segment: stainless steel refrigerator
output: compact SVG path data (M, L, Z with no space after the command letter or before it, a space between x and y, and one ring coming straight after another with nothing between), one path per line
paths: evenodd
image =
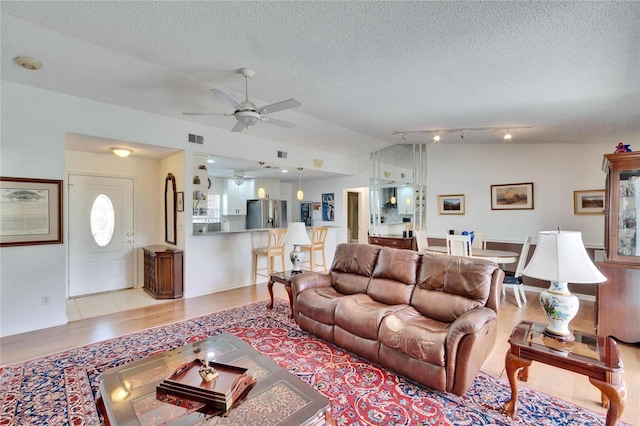
M276 228L285 228L288 226L287 211L287 202L284 200L260 199L247 200L247 205L246 228L251 229Z

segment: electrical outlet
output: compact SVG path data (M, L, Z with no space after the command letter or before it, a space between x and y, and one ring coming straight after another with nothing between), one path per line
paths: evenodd
M49 296L43 296L42 299L42 305L44 306L49 304Z

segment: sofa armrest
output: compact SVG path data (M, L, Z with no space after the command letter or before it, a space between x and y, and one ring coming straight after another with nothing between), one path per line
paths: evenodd
M312 272L307 272L300 274L296 275L291 278L292 292L295 300L296 295L305 290L310 288L331 287L331 275L329 274Z
M465 335L479 333L488 321L496 320L497 316L496 312L489 308L484 307L480 307L466 312L455 320L450 327L447 338L447 345Z
M468 389L493 347L497 336L497 313L491 309L486 307L480 307L466 312L451 325L446 339L447 375L448 391L461 395Z

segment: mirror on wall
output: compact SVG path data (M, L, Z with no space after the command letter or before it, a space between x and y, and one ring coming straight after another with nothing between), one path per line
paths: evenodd
M426 144L397 144L372 153L370 157L370 212L371 218L370 231L371 235L401 235L407 223L411 222L414 230L421 230L426 228L426 206L424 198L426 187Z
M176 182L173 174L169 173L165 180L165 242L171 244L176 245L176 226L177 222L176 217Z

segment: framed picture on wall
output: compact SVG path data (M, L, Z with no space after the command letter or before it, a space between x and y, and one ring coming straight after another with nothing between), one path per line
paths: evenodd
M589 214L600 215L604 214L605 190L582 190L574 191L574 214Z
M184 210L184 192L177 192L177 199L176 204L178 213L179 212L183 212Z
M327 193L322 195L322 221L334 221L335 217L335 198L334 193Z
M533 182L529 183L521 183L509 184L491 185L491 210L519 210L534 209L534 201Z
M455 194L453 195L438 195L438 213L442 215L465 215L465 196L462 194Z
M0 246L36 245L41 244L59 244L63 242L62 235L62 181L58 180L0 177L0 208L3 212L0 216Z

